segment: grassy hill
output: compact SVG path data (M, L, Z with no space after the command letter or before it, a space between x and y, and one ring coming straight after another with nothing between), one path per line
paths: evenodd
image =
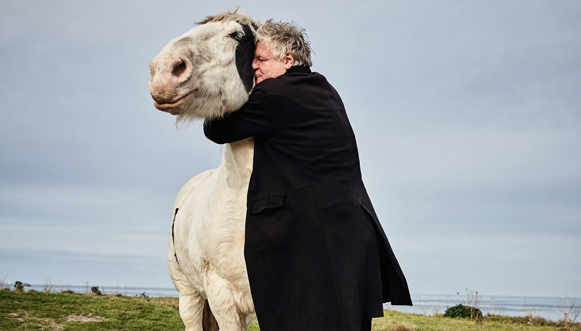
M26 292L19 292L0 289L0 330L161 330L183 330L184 327L179 316L177 298L166 298L131 297L119 295L92 295L68 293ZM560 323L551 322L540 318L529 320L525 318L485 316L481 324L467 319L455 319L438 316L426 316L402 313L397 311L387 310L384 318L374 320L373 331L475 331L484 330L501 331L524 330L530 331L559 330L581 331L581 325L577 323L566 328ZM252 331L260 331L255 319L250 329Z

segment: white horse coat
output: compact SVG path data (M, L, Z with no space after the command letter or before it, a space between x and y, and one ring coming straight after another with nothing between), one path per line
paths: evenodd
M171 279L179 293L179 309L187 331L217 330L232 331L246 331L252 320L254 311L243 253L247 190L252 168L254 141L250 138L226 145L222 163L217 169L209 170L194 177L181 189L174 204L168 258ZM178 119L213 118L238 109L245 103L254 84L251 63L254 54L254 38L255 24L248 16L234 13L225 13L214 17L208 17L202 24L170 42L151 63L150 91L158 109L177 115Z

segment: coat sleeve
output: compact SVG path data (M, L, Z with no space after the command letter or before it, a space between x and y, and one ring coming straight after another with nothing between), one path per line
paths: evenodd
M247 102L242 108L219 119L207 120L204 123L204 132L207 138L216 143L220 144L229 143L253 136L267 135L273 128L273 115L268 106L268 99L263 89L258 84L251 94Z

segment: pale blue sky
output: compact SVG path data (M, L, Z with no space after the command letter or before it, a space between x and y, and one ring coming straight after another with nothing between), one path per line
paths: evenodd
M581 81L581 5L579 1L403 1L321 2L239 1L235 3L220 1L3 1L0 22L0 277L42 285L49 277L53 283L163 287L172 287L165 262L173 201L180 187L191 177L219 164L220 148L204 138L200 123L177 129L172 116L155 110L148 90L149 62L169 40L192 28L194 21L236 7L255 18L294 21L306 28L314 49L313 69L325 75L342 96L358 140L364 181L413 292L451 294L471 288L484 295L579 296L581 280L581 98L578 91Z

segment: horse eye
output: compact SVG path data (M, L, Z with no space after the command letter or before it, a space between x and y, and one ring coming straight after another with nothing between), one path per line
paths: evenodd
M234 32L229 35L231 38L237 41L240 41L244 35L242 32L236 31L238 32Z

